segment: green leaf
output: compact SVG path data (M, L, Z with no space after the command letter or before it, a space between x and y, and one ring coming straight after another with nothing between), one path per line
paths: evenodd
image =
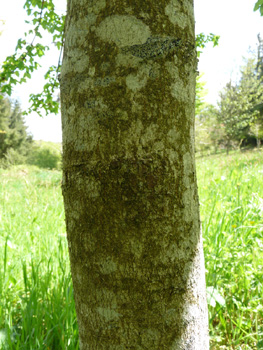
M17 65L18 69L23 70L25 66L24 62L21 60L20 60Z
M254 11L260 10L260 13L262 17L263 15L263 0L258 0L255 5L254 7Z
M24 76L25 77L30 79L31 77L31 73L30 75L27 71L26 73L25 71Z
M204 33L200 33L196 35L196 44L197 48L201 48L201 49L205 48L205 47L207 43L211 42L213 43L213 47L217 46L219 42L220 37L212 33L208 34L210 35L205 35ZM201 50L197 50L197 56L200 57L200 55L202 52Z

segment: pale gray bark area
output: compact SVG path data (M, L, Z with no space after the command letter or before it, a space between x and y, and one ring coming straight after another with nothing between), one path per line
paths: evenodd
M72 276L80 334L81 350L163 349L184 350L208 350L208 332L204 265L194 158L194 109L196 64L193 5L191 0L167 0L156 2L145 0L124 1L88 0L69 0L65 48L61 78L62 119L63 131L63 190Z

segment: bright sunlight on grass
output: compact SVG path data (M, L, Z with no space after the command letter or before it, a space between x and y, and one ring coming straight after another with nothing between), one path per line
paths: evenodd
M1 220L0 225L0 244L1 268L0 291L0 344L0 349L42 350L78 349L78 336L68 259L61 188L61 172L42 170L35 167L28 167L18 166L1 172L0 203Z
M263 183L263 152L251 152L242 154L238 153L229 156L221 155L199 159L197 162L201 217L204 237L204 250L206 262L206 277L208 293L211 344L211 349L263 349L263 307L262 302L263 290L262 286L263 282Z
M61 190L61 172L55 171L41 170L35 167L17 166L7 170L0 170L0 349L7 350L78 350L78 334L68 258ZM241 154L237 153L228 156L222 155L200 158L197 161L201 216L203 228L210 324L211 350L228 349L263 349L263 310L262 299L263 267L263 152L250 152Z

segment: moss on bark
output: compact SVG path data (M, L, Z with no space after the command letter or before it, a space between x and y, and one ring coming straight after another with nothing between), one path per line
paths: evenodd
M65 50L61 78L62 119L63 131L63 190L72 274L80 333L81 349L113 349L167 349L208 350L208 345L204 270L193 147L194 101L196 59L194 31L193 4L188 0L174 0L158 2L137 0L133 1L114 1L70 0L68 10Z

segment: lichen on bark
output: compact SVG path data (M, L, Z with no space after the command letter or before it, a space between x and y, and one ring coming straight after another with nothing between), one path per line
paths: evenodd
M192 0L174 0L158 2L135 0L131 2L116 0L112 1L72 0L68 2L65 48L61 78L62 120L63 132L63 191L72 275L80 334L81 350L154 349L193 350L208 350L206 303L202 243L200 231L199 209L194 160L193 135L195 75L196 63L193 10Z

